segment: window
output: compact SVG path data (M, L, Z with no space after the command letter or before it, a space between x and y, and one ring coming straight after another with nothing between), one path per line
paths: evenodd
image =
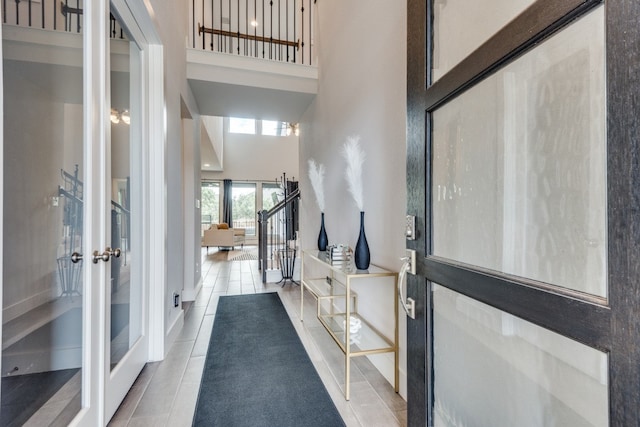
M201 228L202 232L206 229L208 229L211 224L216 224L220 222L220 182L202 182L201 187Z
M289 126L287 122L277 121L262 120L262 135L271 136L288 136L288 130Z
M281 199L282 195L282 190L278 184L272 184L264 183L262 186L262 210L269 210L273 208Z
M232 117L229 120L229 133L248 134L256 134L256 123L255 119L236 118Z
M233 228L244 228L247 236L256 236L256 183L235 183L234 181L232 188L232 206Z

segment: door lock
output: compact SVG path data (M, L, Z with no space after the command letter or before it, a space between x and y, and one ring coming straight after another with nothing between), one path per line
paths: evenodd
M413 215L407 215L406 218L405 232L405 236L407 240L415 240L416 238L416 217Z

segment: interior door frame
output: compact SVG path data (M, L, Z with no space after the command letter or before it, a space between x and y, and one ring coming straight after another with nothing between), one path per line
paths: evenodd
M640 28L640 4L633 1L571 0L564 2L538 0L435 83L431 82L432 1L408 0L407 77L407 213L417 216L417 240L407 242L407 248L418 251L417 275L408 277L408 295L416 300L416 320L408 320L408 425L433 425L433 317L430 280L470 297L603 351L609 354L609 421L611 425L638 425L640 420L640 315L635 312L640 305L640 158L639 123L637 119L640 112L640 82L635 76L640 75ZM506 275L484 271L431 256L431 195L431 131L430 112L473 85L586 12L603 3L606 9L607 167L607 232L608 238L607 261L608 299L590 297L570 292L552 292Z

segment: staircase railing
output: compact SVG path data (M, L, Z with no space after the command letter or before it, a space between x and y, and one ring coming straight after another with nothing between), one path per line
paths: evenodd
M190 41L193 48L265 59L309 65L313 65L314 60L311 41L313 32L313 10L316 0L192 0L191 7L192 32Z
M284 199L271 209L258 212L258 248L259 268L262 273L262 280L265 284L267 280L267 270L280 268L282 275L282 281L292 280L295 263L297 249L295 245L297 230L298 209L297 202L300 197L300 189L296 189L288 195L286 190Z

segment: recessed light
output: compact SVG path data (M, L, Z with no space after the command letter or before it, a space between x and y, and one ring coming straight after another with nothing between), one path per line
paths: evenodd
M253 19L250 23L251 26L256 27L259 25L258 21L255 19Z
M206 167L210 167L211 165L208 163L206 163L202 166Z

